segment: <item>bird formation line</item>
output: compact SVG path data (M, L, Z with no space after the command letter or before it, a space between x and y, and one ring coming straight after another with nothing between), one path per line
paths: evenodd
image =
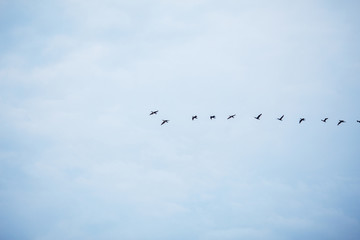
M154 115L158 115L156 114L160 111L157 110L155 111L151 111L149 115L151 116ZM232 114L234 115L229 115L227 118L227 120L234 119L236 115L237 114ZM344 120L338 120L337 126L341 125L342 124L347 122ZM256 120L261 120L262 113L254 117ZM199 119L197 115L193 115L191 118L192 121ZM162 120L161 124L159 125L164 125L165 123L169 123L170 120ZM305 118L301 117L298 123L300 124L306 120ZM323 119L320 119L322 122L327 123L328 118L327 117ZM210 115L210 120L212 120L216 119L216 116L214 115ZM284 115L280 116L282 117L277 118L277 120L282 121L283 121L284 117ZM356 120L357 123L360 123L360 120Z

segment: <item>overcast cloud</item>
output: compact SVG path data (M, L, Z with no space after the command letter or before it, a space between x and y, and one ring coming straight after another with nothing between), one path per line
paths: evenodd
M345 239L360 239L360 124L359 99L360 81L360 4L356 1L224 0L156 0L150 1L88 0L36 1L4 0L0 4L0 238L49 240L78 239L225 239ZM171 119L168 124L160 126L161 119ZM159 110L158 115L148 116L151 110ZM347 122L337 127L338 119L343 119ZM200 119L191 122L191 116L196 114ZM275 119L285 114L283 123ZM236 114L235 119L225 120L231 114ZM326 124L319 120L325 117L330 118ZM260 121L254 119L259 113L263 114ZM216 120L209 121L209 115L216 115ZM307 119L298 125L300 116Z

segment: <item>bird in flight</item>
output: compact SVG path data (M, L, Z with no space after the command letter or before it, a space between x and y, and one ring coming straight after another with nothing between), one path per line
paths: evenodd
M345 121L343 120L339 120L338 125L337 123L338 127L341 123L345 123Z
M228 120L235 117L237 115L235 114L233 115L231 115L227 118Z
M161 126L162 125L169 122L169 120L162 120Z
M360 123L360 120L357 120L358 123Z
M256 117L254 117L255 119L260 120L260 116L261 118L262 114L260 114Z
M305 118L301 118L300 117L299 124L304 121L305 121Z
M284 116L283 114L280 118L276 118L280 121L282 121Z
M329 118L325 118L321 120L322 122L326 123L326 122L328 119Z
M151 111L150 115L153 115L158 113L158 110L154 111Z
M193 116L192 115L192 120L198 119L197 116L197 115Z
M210 120L217 118L214 116L216 115L212 115L211 117L210 115Z

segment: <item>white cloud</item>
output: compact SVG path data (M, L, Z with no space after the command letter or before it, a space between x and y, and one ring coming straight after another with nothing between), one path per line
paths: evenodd
M44 14L35 6L31 12L35 25L25 23L14 30L17 36L28 37L12 46L13 50L2 54L0 71L1 143L7 143L0 153L3 178L0 185L2 202L0 206L5 212L0 222L8 227L0 236L9 237L15 224L24 234L17 238L54 239L58 238L75 239L112 239L116 237L131 239L174 239L178 238L205 239L286 239L300 237L328 239L330 235L347 240L359 234L357 175L358 158L356 127L356 107L353 98L343 94L355 91L350 80L339 90L345 71L356 67L356 59L348 54L356 26L339 17L339 13L328 3L306 1L289 3L282 1L271 2L226 1L221 4L213 1L132 1L65 1L57 5L60 11L51 20L54 31L48 32L39 20L56 10L50 5L43 6L50 11ZM345 116L348 123L340 128L336 126L337 118ZM324 125L319 120L329 113L329 124ZM162 118L170 118L170 124L160 126ZM159 109L159 115L149 117L149 111ZM252 118L260 113L264 113L261 122ZM199 120L191 122L191 114L199 114ZM302 115L308 120L303 124L296 123ZM235 119L227 121L226 116L237 113ZM285 113L284 123L275 119ZM218 119L211 121L207 118L215 113Z

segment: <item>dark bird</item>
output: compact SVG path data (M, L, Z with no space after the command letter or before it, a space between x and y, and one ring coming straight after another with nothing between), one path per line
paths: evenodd
M300 117L299 124L304 121L305 121L305 118L301 118Z
M235 114L233 115L231 115L227 118L228 120L235 117L237 115Z
M169 120L162 120L161 126L162 125L169 122Z
M360 123L360 120L357 120L358 123Z
M260 120L260 116L261 118L262 114L260 114L256 117L254 117L255 119Z
M282 121L284 116L283 114L280 118L276 118L280 121Z
M192 115L192 120L198 119L197 116L197 115L193 116Z
M214 116L216 115L212 115L211 117L210 115L210 120L217 118Z
M158 110L154 111L151 111L150 115L153 115L158 113Z
M329 118L325 118L321 120L322 122L326 123L326 122L328 119Z
M337 123L338 127L341 123L345 123L345 121L343 120L339 120L338 125Z

